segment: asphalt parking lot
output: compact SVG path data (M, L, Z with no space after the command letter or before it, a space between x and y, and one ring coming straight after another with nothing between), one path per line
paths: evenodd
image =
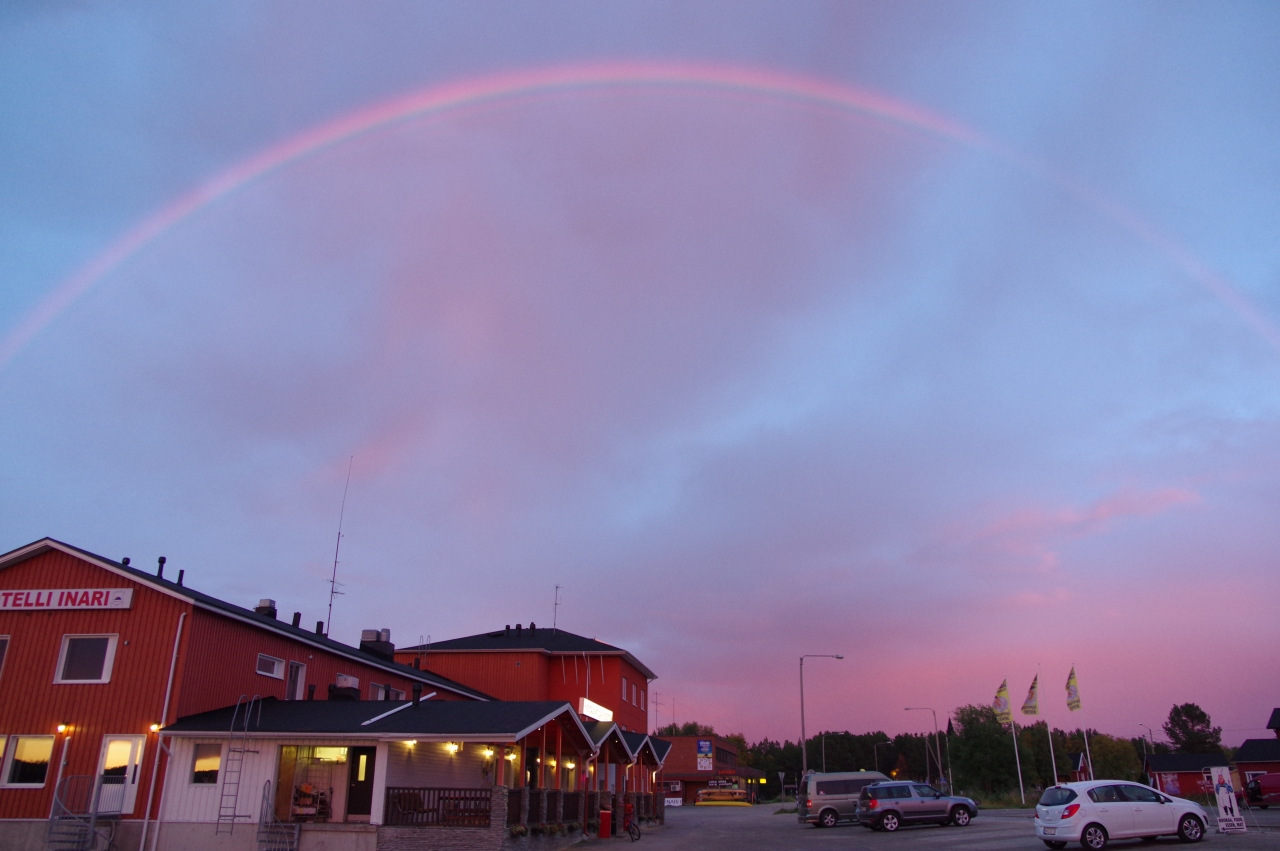
M774 851L824 851L829 850L852 851L891 849L955 849L961 851L1045 850L1043 843L1034 836L1030 810L983 810L968 828L933 826L904 827L894 834L880 833L851 824L823 830L799 825L794 814L776 814L777 805L752 807L692 807L667 809L667 825L646 829L640 841L645 851L668 849L689 849L699 851L740 851L747 848ZM1248 814L1249 833L1242 835L1218 835L1210 831L1200 846L1224 851L1274 851L1280 847L1280 810L1254 811ZM1150 843L1134 840L1113 842L1109 847L1154 849L1186 846L1172 836ZM630 843L625 836L614 840L590 840L583 844L596 845ZM1255 815L1262 829L1254 828Z

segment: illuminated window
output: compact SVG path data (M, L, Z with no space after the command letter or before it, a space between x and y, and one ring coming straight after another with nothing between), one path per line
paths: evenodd
M117 641L117 635L65 635L58 660L56 683L106 683L110 681Z
M257 658L256 671L259 674L278 679L284 679L285 673L285 664L284 660L263 654L259 654Z
M220 743L199 743L194 745L193 765L191 783L196 784L216 784L220 768L222 747Z
M45 784L54 744L54 736L11 736L6 751L3 771L4 785L21 786L39 787Z

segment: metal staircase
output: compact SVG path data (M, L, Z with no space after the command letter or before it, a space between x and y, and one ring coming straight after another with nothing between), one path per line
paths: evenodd
M96 777L85 775L64 777L55 788L54 804L46 835L46 847L52 851L112 851L116 847L113 840L120 813L119 801L123 790L116 790L116 786L123 787L125 777ZM104 800L111 803L104 807Z
M294 823L282 823L275 814L272 792L272 784L270 780L265 782L260 809L259 822L257 832L257 851L297 851L301 825Z
M220 773L221 781L219 808L215 834L232 833L237 819L250 819L251 814L237 814L238 797L245 754L258 752L247 749L249 728L255 707L258 714L256 721L260 723L262 701L258 694L250 698L243 694L237 702L230 725L230 737L226 761Z

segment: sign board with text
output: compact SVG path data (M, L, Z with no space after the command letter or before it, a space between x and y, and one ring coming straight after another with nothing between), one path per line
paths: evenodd
M1214 766L1209 769L1211 773L1211 782L1218 806L1217 827L1219 833L1237 832L1241 833L1246 832L1245 820L1239 812L1229 766Z
M0 590L0 610L62 610L85 609L130 609L133 589L52 589L30 590Z

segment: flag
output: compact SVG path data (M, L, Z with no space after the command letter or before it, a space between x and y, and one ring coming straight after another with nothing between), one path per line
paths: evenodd
M1004 724L1011 723L1012 719L1010 704L1010 699L1006 679L1002 683L998 690L992 707L999 723Z
M1067 698L1067 706L1070 711L1075 711L1081 709L1081 704L1076 676L1073 665L1066 684Z
M1025 715L1029 715L1033 716L1038 715L1038 673L1032 683L1026 699L1021 708L1021 712Z

